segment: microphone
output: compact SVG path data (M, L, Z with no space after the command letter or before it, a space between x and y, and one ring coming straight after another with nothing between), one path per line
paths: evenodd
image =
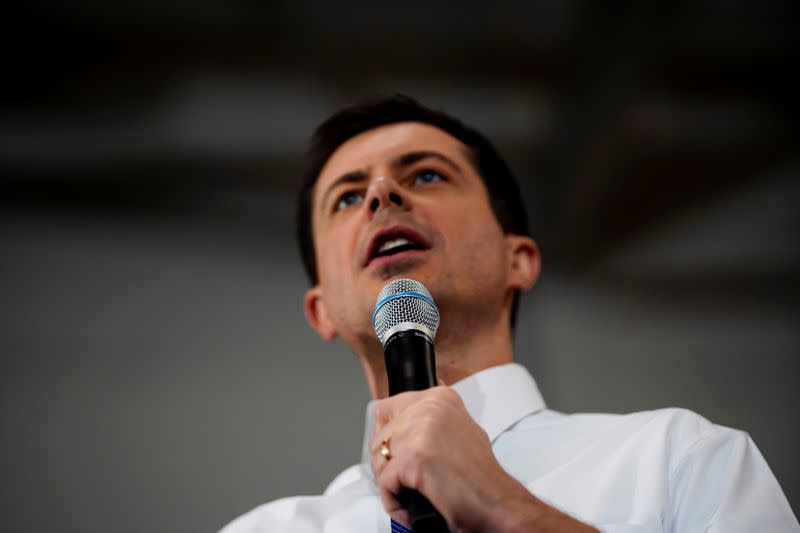
M440 322L439 311L429 292L422 283L411 279L397 279L386 284L380 292L372 316L372 324L379 339L383 345L390 395L411 391L424 390L436 385L434 339ZM413 533L445 533L449 531L445 520L425 497L416 491L406 489L397 495L398 500L411 515Z

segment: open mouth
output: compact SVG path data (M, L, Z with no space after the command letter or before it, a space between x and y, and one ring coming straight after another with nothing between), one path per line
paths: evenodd
M412 252L423 251L429 249L430 245L426 239L414 231L404 228L393 228L379 233L373 238L365 264L370 264L376 261L384 262L398 257L409 255L407 252Z

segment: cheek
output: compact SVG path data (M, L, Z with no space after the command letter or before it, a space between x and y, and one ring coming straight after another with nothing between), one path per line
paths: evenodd
M339 274L342 270L343 259L342 246L338 245L336 240L329 237L318 245L318 265L319 275L321 280L337 280L340 278Z
M454 203L448 210L445 221L450 231L463 238L481 242L487 239L494 238L502 235L502 231L493 212L488 204L488 199L480 195L474 195L466 196L459 202Z
M328 280L335 281L338 285L344 281L342 274L350 271L353 261L353 248L351 240L351 233L346 225L340 225L325 233L320 239L317 246L317 260L319 275L321 281Z
M459 252L454 254L464 267L474 270L482 268L498 268L502 266L502 262L505 255L504 236L501 228L490 208L479 204L478 208L473 202L460 205L460 209L451 211L446 221L448 236L447 242L458 243Z

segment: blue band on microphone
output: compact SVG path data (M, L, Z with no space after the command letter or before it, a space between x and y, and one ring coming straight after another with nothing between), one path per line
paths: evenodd
M438 308L432 299L418 292L408 291L410 292L403 292L390 295L384 298L377 303L371 317L371 323L374 325L375 316L379 309L387 302L397 298L406 297L412 297L421 299L431 304L438 314Z

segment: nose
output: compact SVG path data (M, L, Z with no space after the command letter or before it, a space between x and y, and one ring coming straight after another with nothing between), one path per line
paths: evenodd
M367 192L366 203L371 217L376 215L382 209L394 206L395 207L408 208L408 201L403 191L394 180L382 177L378 177L369 186Z

